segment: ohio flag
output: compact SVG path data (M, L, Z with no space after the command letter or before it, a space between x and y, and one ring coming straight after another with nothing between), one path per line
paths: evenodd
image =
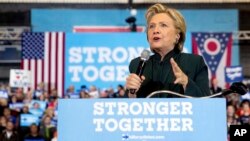
M196 33L192 33L192 43L193 53L201 55L204 59L209 69L209 78L216 78L219 80L219 84L221 87L225 87L225 67L231 66L231 60L232 40L232 33L214 33L198 32Z
M62 96L64 91L64 63L65 33L61 32L28 32L22 34L22 53L21 68L25 70L29 70L31 71L32 83L32 88L36 90L37 86L40 82L44 82L46 90L51 91L52 89L56 89L58 93L58 96Z

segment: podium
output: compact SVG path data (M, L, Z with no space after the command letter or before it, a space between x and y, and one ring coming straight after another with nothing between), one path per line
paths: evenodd
M226 109L226 100L222 98L171 98L167 99L163 98L158 98L144 99L146 98L128 99L59 99L58 124L59 141L121 141L125 140L132 141L227 141Z

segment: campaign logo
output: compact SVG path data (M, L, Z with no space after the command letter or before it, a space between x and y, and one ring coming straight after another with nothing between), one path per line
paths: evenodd
M128 140L129 139L129 135L127 134L122 134L122 140Z

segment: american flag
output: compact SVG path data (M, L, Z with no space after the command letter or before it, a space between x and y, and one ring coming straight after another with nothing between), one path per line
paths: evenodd
M28 32L22 34L22 55L21 68L25 70L29 70L31 71L32 79L32 89L36 89L38 84L42 81L45 85L45 89L49 92L53 89L57 89L58 95L58 96L62 96L64 91L64 64L65 34L62 32L43 32L45 33L39 32Z
M225 75L224 71L225 67L230 66L231 64L231 60L232 40L232 33L210 33L201 32L197 33L192 33L192 41L193 53L196 54L202 55L206 62L209 68L209 75L211 79L216 77L219 81L222 87L225 87Z

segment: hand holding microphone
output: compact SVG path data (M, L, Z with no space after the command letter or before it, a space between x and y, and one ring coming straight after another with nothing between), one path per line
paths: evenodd
M150 51L146 50L142 50L144 51L141 54L140 61L138 67L136 71L136 73L132 73L127 77L126 82L126 88L129 89L129 93L131 94L135 94L136 92L140 87L143 81L144 79L145 81L145 77L141 74L143 74L144 67L145 69L146 61L149 59L150 55Z
M126 82L126 87L129 91L130 94L134 95L133 97L137 96L135 94L139 88L140 88L142 83L145 79L146 78L142 75L140 78L137 74L134 73L132 73L127 77Z

